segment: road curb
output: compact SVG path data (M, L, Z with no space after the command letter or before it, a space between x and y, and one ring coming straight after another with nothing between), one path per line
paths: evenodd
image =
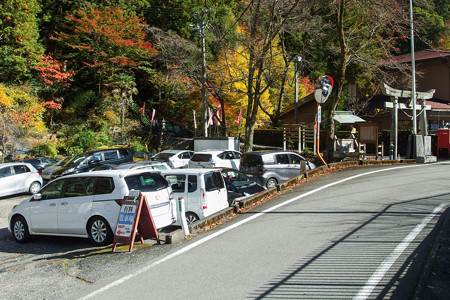
M445 298L450 292L450 287L447 280L447 286L445 287L439 286L439 280L445 281L444 275L449 279L450 277L450 262L448 258L450 243L449 234L450 208L447 208L442 214L437 223L438 234L437 234L432 247L428 254L424 267L421 273L413 299L440 299L439 294ZM447 269L447 274L442 274L441 269Z
M184 240L189 239L200 233L210 230L231 219L242 213L247 211L269 200L275 196L283 193L287 190L304 182L312 178L327 174L336 169L358 166L381 165L415 164L416 160L412 159L403 160L388 160L350 161L331 163L327 166L326 165L320 166L303 174L294 177L272 188L238 201L234 206L218 212L204 219L197 221L189 226L190 235L185 237L182 229L178 229L166 235L166 243L179 243Z

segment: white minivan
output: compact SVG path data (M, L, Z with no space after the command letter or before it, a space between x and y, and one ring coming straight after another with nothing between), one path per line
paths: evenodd
M228 207L227 190L220 169L174 169L170 170L162 170L161 173L168 181L172 188L176 201L180 197L184 197L187 224L190 224L195 221L202 219L219 211ZM180 220L176 224L180 225Z
M116 226L123 198L129 194L130 190L140 190L146 196L155 225L158 229L175 223L177 215L176 204L171 188L166 179L157 171L145 171L139 170L119 170L97 171L63 176L47 184L35 195L23 201L12 209L8 217L8 228L17 242L23 243L29 240L32 235L45 235L83 237L88 238L96 245L107 245L113 241L113 231Z

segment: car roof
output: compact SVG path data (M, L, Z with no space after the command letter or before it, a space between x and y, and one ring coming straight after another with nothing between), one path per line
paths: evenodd
M20 162L14 162L2 163L1 162L0 167L11 166L23 164L23 165L32 166L30 163L22 161L18 161Z
M221 153L227 151L237 152L241 153L240 152L236 150L226 149L206 149L199 151L195 151L194 155L195 154L204 154L217 153Z
M175 169L165 170L161 170L161 174L165 175L168 174L197 174L202 174L219 171L220 173L221 169L222 168L188 168L186 169Z
M173 153L173 154L186 151L193 151L191 150L180 150L170 149L166 149L168 150L164 150L158 153Z
M96 176L100 177L101 176L111 176L111 175L120 177L124 177L128 175L146 173L160 173L160 171L159 170L145 169L147 170L137 169L123 169L119 170L98 170L96 171L79 173L75 174L65 175L59 178L77 177L81 177L85 176L89 177Z
M256 150L258 151L253 151L244 153L244 155L255 155L274 154L292 154L292 153L300 155L299 153L293 151L275 150Z

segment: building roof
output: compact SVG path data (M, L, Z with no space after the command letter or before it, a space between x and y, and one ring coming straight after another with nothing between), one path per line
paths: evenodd
M450 58L450 51L443 51L428 49L429 50L425 50L419 51L414 53L414 57L415 61L421 61L438 58ZM410 63L411 61L411 53L410 53L402 55L396 56L392 58L394 60L398 63Z
M357 122L366 122L366 121L359 117L355 115L356 114L352 111L335 111L334 114L333 119L340 123L341 124L353 124Z
M314 93L312 93L298 100L298 107L299 107L314 100L315 101ZM292 104L284 108L281 113L280 116L282 118L286 115L295 110L295 103L292 103Z

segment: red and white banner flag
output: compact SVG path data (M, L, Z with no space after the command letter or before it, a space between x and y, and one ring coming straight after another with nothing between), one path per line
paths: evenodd
M220 104L217 108L216 113L216 124L220 124L221 116L221 106Z
M194 123L194 128L197 129L196 118L196 114L194 113L196 113L194 109L193 111L193 115Z
M241 123L241 118L242 112L242 108L241 108L238 116L237 123L239 126Z
M209 116L208 125L214 125L213 120L213 114L211 109L209 107Z
M153 124L155 116L155 111L156 113L155 109L153 109L151 121L151 124Z

